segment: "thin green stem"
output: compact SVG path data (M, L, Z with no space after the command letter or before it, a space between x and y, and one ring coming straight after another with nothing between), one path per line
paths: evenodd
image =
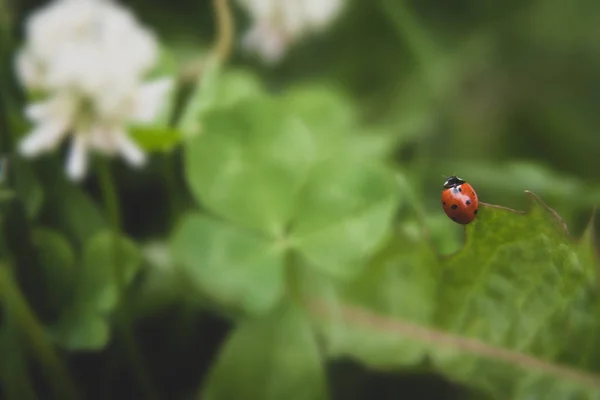
M0 264L0 296L5 306L11 310L14 314L19 331L24 335L25 339L32 348L34 353L43 367L43 372L48 375L48 381L55 392L56 398L69 399L76 399L80 398L78 390L70 377L68 370L57 353L52 343L43 327L28 304L15 282L7 265Z
M101 186L106 209L112 227L114 239L113 253L114 257L113 266L113 270L117 287L117 313L117 327L120 334L124 349L128 353L129 361L139 383L145 394L144 398L151 399L158 399L157 392L154 387L145 366L142 355L135 340L131 326L131 318L127 307L124 301L126 296L127 285L125 271L122 267L120 250L121 230L121 215L116 186L113 179L108 160L99 160L98 171Z

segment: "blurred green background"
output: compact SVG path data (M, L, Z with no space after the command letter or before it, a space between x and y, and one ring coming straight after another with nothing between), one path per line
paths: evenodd
M230 66L251 69L274 92L305 83L322 84L348 96L361 122L369 129L390 135L392 160L406 172L417 197L432 218L440 214L438 199L444 176L456 174L471 182L484 202L520 209L528 205L522 191L530 190L538 194L565 219L575 236L581 232L599 199L600 139L598 124L600 54L597 50L600 10L594 1L579 0L568 2L556 0L524 1L401 1L382 0L370 2L348 0L342 14L324 34L310 36L290 48L287 56L277 65L267 66L242 50L237 42ZM134 0L121 2L132 7L142 21L152 27L180 64L195 58L202 49L208 50L215 36L215 25L211 1L175 1L168 3ZM23 31L18 23L29 12L44 2L25 0L8 3L14 11L15 32L19 38ZM249 25L248 16L234 3L238 38Z
M440 207L441 186L446 176L459 175L474 186L481 201L525 211L529 205L524 190L535 192L565 220L573 236L580 237L600 199L600 2L593 0L422 0L348 0L342 15L324 33L308 37L292 47L278 65L268 67L236 46L227 66L251 72L273 93L315 85L336 91L351 107L358 129L373 138L373 147L387 156L386 161L402 174L405 203L398 210L397 227L410 234L418 224L425 223L438 254L447 255L460 250L463 240L463 227L450 223ZM189 398L209 369L233 324L214 310L199 310L195 300L187 298L186 281L176 281L177 297L143 299L131 307L136 310L135 336L163 396L171 398ZM134 240L148 244L165 237L194 202L184 179L180 148L172 152L155 155L149 168L140 173L116 163L114 167L124 221L124 231ZM176 65L184 65L210 49L217 31L211 1L130 0L121 2L131 7L144 23L154 28ZM341 361L327 366L334 398L467 398L466 389L429 373L411 370L399 375L375 372L352 361ZM68 362L77 379L89 389L89 398L106 398L117 393L123 398L140 398L139 389L134 382L134 372L121 359L127 345L117 342L97 353L71 355ZM0 137L18 120L24 97L12 76L11 50L22 40L22 23L28 13L46 2L26 0L0 1L0 22L8 40L3 41L1 77L2 114ZM40 179L61 173L59 160L35 162ZM234 3L237 38L249 26L248 16ZM99 182L94 176L83 185L84 193L101 202ZM25 220L26 209L11 207L11 227ZM51 204L42 208L44 221L60 220ZM27 247L19 241L19 232L11 231L11 247ZM12 142L5 136L0 143L0 151L7 152ZM106 393L93 392L103 385L98 382L112 382ZM35 298L36 282L31 277L28 288ZM43 374L41 370L33 370L34 380ZM55 172L42 172L51 164Z
M275 92L290 86L316 82L339 90L348 96L363 123L370 129L390 136L394 145L390 149L393 160L408 176L415 195L433 221L439 214L439 193L445 176L456 174L471 182L484 202L525 210L528 202L522 192L529 189L539 195L564 218L574 235L578 236L588 222L593 207L600 199L600 136L598 129L600 98L600 53L597 49L600 7L592 0L563 1L555 0L523 1L379 1L349 1L341 17L322 35L314 35L291 47L288 56L278 65L269 68L238 49L230 63L253 70ZM214 34L214 24L209 2L176 1L166 8L156 2L130 1L147 22L155 27L183 60L190 59L189 47L210 45ZM247 16L237 9L238 34L247 27Z

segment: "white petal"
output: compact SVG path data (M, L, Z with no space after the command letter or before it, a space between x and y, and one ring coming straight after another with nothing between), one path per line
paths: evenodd
M57 0L32 14L26 22L27 48L34 63L26 63L21 60L23 75L31 75L32 66L43 71L42 81L52 89L63 90L67 88L82 91L93 100L101 91L110 91L120 86L120 82L137 82L146 71L156 62L159 52L157 40L152 32L140 24L133 12L116 2L96 0Z
M18 79L22 82L25 87L32 89L37 88L41 86L41 75L30 53L26 52L21 52L16 55L15 61L15 69Z
M146 161L146 156L144 152L127 136L125 132L121 132L117 138L117 147L119 152L123 157L129 164L134 166L139 167L144 165Z
M48 114L49 108L49 104L46 102L37 102L39 103L34 103L26 106L25 110L25 114L28 119L33 122L39 122L46 118Z
M278 1L283 1L281 0L237 0L243 8L244 7L253 19L260 19L268 17L272 13L276 6Z
M167 96L172 88L174 83L172 78L162 78L141 86L134 104L131 116L132 120L144 123L149 123L158 116Z
M272 28L267 26L254 26L242 37L242 46L246 51L255 52L268 64L274 64L280 61L284 56L287 50L288 42L284 35Z
M26 157L32 157L37 155L42 152L50 150L56 147L67 131L67 127L64 122L57 120L53 121L51 120L40 125L32 132L19 142L19 152Z
M305 3L305 11L306 17L310 22L312 27L318 29L323 28L334 20L342 9L344 4L342 0L307 0Z
M119 131L116 132L104 127L100 126L93 126L89 131L89 142L90 146L102 154L111 156L115 154L117 150L116 138L119 133Z
M87 171L88 157L88 145L86 137L84 134L76 134L74 137L69 151L66 168L68 177L72 180L79 181L85 177Z

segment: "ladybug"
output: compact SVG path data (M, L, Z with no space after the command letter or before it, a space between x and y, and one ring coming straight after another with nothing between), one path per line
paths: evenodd
M477 215L479 202L476 194L472 186L456 176L450 176L445 182L443 186L446 189L442 191L441 199L443 208L447 216L457 223L465 225L473 221Z

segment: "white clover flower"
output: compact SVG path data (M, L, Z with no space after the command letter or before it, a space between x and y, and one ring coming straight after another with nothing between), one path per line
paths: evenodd
M341 11L345 0L238 0L243 7L247 10L253 20L253 25L245 34L242 40L242 45L248 50L256 52L265 62L272 64L278 62L285 54L289 46L306 36L320 31L327 27Z
M16 57L16 68L19 79L29 89L43 92L48 96L44 101L29 105L24 112L36 126L19 144L20 154L33 157L41 153L54 150L68 134L73 135L67 162L67 175L75 181L85 177L89 150L94 150L109 156L120 155L133 166L142 166L145 161L145 153L127 136L126 125L131 122L149 123L156 117L172 84L172 78L166 78L147 83L143 83L144 76L158 60L158 45L152 33L140 25L131 12L109 0L56 0L30 16L26 26L27 43Z

